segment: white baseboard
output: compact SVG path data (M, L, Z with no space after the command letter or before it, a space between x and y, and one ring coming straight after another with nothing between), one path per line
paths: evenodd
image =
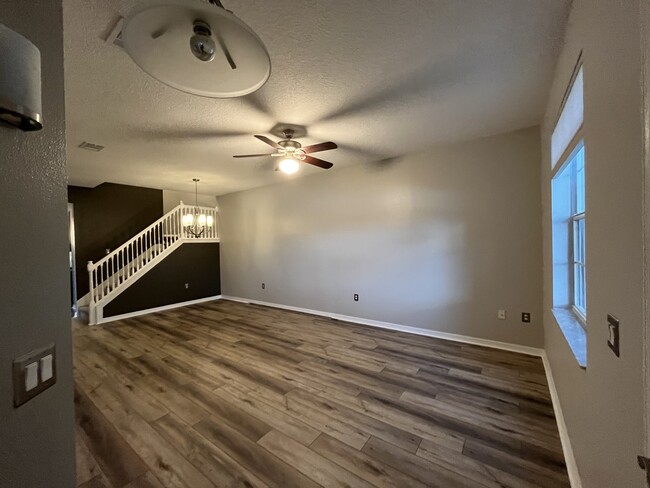
M536 356L541 357L544 353L543 349L491 340L426 329L356 317L314 310L291 306L260 301L224 295L222 295L222 299L283 309L321 316L337 320L380 328L399 331L408 333L476 345Z
M564 418L558 394L554 380L551 367L545 350L541 356L544 364L548 386L551 396L554 412L559 433L568 474L570 482L571 488L582 488L582 484L577 465L571 444L569 435Z
M110 322L126 319L142 315L154 313L177 308L188 306L221 299L222 295L217 295L215 296L207 297L184 302L177 303L154 308L108 317L103 317L101 321L97 324L104 324Z

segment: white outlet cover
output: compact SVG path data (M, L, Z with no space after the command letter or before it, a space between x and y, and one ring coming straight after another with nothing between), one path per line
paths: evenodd
M504 310L498 310L497 317L501 320L505 320L506 318L506 311Z

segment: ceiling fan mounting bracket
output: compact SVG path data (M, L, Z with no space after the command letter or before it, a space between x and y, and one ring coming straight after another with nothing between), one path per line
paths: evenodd
M289 129L293 131L291 139L298 139L302 138L307 137L308 133L307 128L303 125L293 124L285 122L279 122L271 128L269 132L274 136L280 139L286 139L285 130Z

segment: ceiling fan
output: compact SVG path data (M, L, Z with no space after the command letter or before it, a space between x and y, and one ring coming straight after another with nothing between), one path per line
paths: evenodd
M234 158L244 158L268 156L283 158L278 167L279 170L287 174L295 173L299 169L301 161L324 169L329 169L334 165L330 162L326 161L310 156L311 153L335 149L339 146L333 142L325 142L304 147L297 141L293 139L294 133L294 129L285 129L283 132L285 139L275 142L263 135L254 135L254 137L278 150L273 153L241 155L235 155Z

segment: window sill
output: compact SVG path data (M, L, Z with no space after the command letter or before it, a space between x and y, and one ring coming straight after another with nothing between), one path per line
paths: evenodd
M586 332L580 322L571 310L563 308L553 308L552 311L556 321L569 345L572 352L577 362L581 368L587 368L587 341Z

